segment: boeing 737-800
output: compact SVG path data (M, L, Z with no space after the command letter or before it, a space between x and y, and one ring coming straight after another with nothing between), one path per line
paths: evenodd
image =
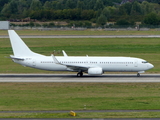
M84 72L89 74L90 75L101 75L105 72L137 72L137 76L140 76L140 73L144 73L145 71L150 69L154 67L151 63L149 63L145 60L139 58L129 57L91 57L87 56L81 57L83 56L79 56L73 57L75 56L68 56L63 50L63 56L56 56L56 57L52 54L51 56L47 56L36 53L31 51L18 35L14 30L8 30L10 40L14 55L10 55L10 58L16 63L26 66L43 70L56 71L69 71L78 72L76 76L83 76Z

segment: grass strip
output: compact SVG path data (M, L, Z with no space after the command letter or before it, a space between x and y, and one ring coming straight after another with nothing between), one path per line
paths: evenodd
M0 113L0 118L160 118L160 116L159 112L113 112L109 113L111 112L94 113L76 113L78 114L74 117L69 114L69 112L67 113Z
M136 31L124 30L120 31L122 30L119 31L118 29L115 31L109 31L101 30L91 29L88 29L80 31L76 30L51 30L47 31L39 30L16 30L16 32L20 35L159 35L159 31L155 29L153 29L146 31ZM0 35L8 35L8 34L7 30L0 30Z
M160 87L160 83L0 83L0 93L1 97L0 102L0 111L18 111L25 110L23 111L30 110L85 110L83 109L90 110L148 110L155 110L160 109L159 101L160 101L159 93Z

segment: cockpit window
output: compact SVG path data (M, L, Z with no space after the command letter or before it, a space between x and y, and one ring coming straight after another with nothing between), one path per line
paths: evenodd
M142 61L142 63L149 63L146 61Z

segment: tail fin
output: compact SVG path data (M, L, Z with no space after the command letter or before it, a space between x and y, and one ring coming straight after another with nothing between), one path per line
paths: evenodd
M32 56L36 54L37 53L32 52L28 47L22 40L14 30L8 30L8 32L11 44L14 55L15 56Z

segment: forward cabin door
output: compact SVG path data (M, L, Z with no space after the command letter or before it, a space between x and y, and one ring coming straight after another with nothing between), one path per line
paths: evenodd
M134 65L136 67L138 67L138 62L139 61L135 60Z
M32 65L34 67L36 67L36 62L37 61L33 60Z

